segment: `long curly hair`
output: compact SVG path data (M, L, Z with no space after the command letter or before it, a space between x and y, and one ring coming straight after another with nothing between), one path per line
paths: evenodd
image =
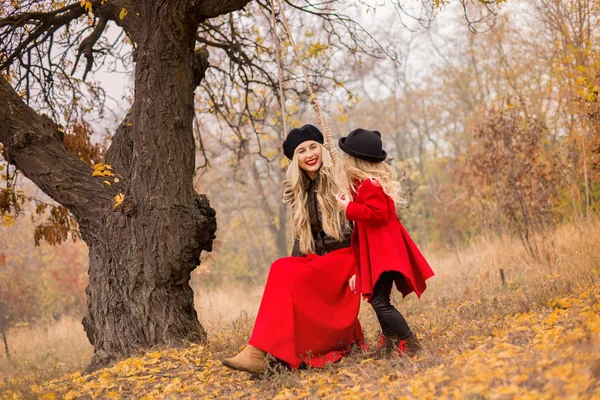
M407 204L406 200L401 197L401 186L394 168L386 162L374 162L363 160L342 152L340 159L340 167L338 171L339 176L337 178L343 191L350 194L354 197L359 186L354 183L361 182L367 179L371 179L376 185L381 186L386 194L391 197L396 205Z
M294 238L299 240L300 249L304 254L315 253L315 246L310 224L310 217L308 209L308 195L307 191L312 179L300 168L297 155L295 153L287 169L284 184L283 202L291 206L292 214L292 231ZM329 236L339 241L343 240L345 233L348 229L348 224L342 211L338 208L335 195L339 190L333 169L333 165L329 151L321 144L323 163L316 178L316 195L319 209L321 213L323 231Z

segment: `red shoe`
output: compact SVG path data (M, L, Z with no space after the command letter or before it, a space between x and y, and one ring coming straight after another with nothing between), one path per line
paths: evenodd
M394 349L396 349L398 345L398 337L395 335L390 336L386 336L380 333L377 349L373 352L369 354L370 357L376 359L387 358L394 353Z
M383 349L381 348L385 347L386 340L386 336L384 336L380 331L378 345L377 344L377 349Z
M390 336L386 336L380 333L379 342L378 340L377 350L369 355L370 357L378 359L383 358L387 358L395 354L399 356L405 355L409 357L413 357L423 349L415 333L403 340L400 340L396 335Z
M405 339L399 341L397 349L399 355L405 354L409 357L412 357L423 350L422 346L415 333Z

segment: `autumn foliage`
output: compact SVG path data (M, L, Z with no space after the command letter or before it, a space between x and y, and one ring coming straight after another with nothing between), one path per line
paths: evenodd
M77 315L81 313L85 304L84 290L87 279L85 272L87 264L85 249L81 244L66 244L54 247L46 245L37 248L31 235L34 224L23 221L11 227L4 227L0 233L0 241L3 245L0 257L0 303L3 307L4 327L27 324L32 325L56 320L65 315Z
M491 109L486 113L483 121L474 133L474 140L467 150L467 157L463 164L459 166L462 180L479 209L475 212L484 230L501 231L506 225L510 232L516 233L533 257L539 256L535 235L543 234L544 230L552 226L554 221L553 206L557 200L560 189L564 184L564 167L558 154L558 145L549 141L548 130L544 122L532 116L523 101L518 101L516 105L510 102Z

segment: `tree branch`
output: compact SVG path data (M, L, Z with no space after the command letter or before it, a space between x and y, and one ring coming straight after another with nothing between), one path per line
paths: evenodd
M0 20L0 40L6 44L0 47L0 50L4 53L6 57L0 65L0 70L3 70L10 66L14 60L20 57L38 43L37 40L48 32L54 32L85 14L85 10L77 4L74 4L55 11L46 13L25 13L5 18ZM8 38L17 35L17 30L33 25L33 28L29 28L27 37L23 40L13 49L8 48L11 42Z
M99 17L103 16L115 22L119 26L124 29L134 43L139 43L142 39L142 20L136 2L129 0L114 0L108 1L103 4L102 5L100 0L95 0L95 3L101 4L93 9L94 14ZM121 19L121 13L123 9L127 11L125 17Z
M191 5L196 12L197 17L200 21L237 11L245 7L252 0L193 0Z
M92 169L67 150L63 142L63 135L55 124L47 116L38 114L23 102L4 77L0 78L0 141L4 146L4 157L53 199L71 211L81 227L88 227L103 220L99 216L112 208L112 198L118 191L115 187L104 184L102 178L92 177Z
M82 80L85 81L87 75L92 68L94 60L93 55L93 46L98 40L101 36L107 24L108 20L105 16L101 16L98 23L91 34L82 41L78 49L77 56L73 67L72 76L75 72L80 58L83 53L87 61L86 67L83 75Z
M197 87L201 83L205 76L206 71L209 67L209 54L208 50L206 46L203 46L194 52L194 65L193 69L194 87Z

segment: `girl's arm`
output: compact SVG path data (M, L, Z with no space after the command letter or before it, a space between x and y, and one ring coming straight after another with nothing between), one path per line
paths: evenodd
M364 180L358 190L357 197L363 198L363 203L350 202L346 209L346 218L351 221L357 221L369 224L382 224L387 220L388 214L388 204L385 193L381 187L374 184L369 180Z

